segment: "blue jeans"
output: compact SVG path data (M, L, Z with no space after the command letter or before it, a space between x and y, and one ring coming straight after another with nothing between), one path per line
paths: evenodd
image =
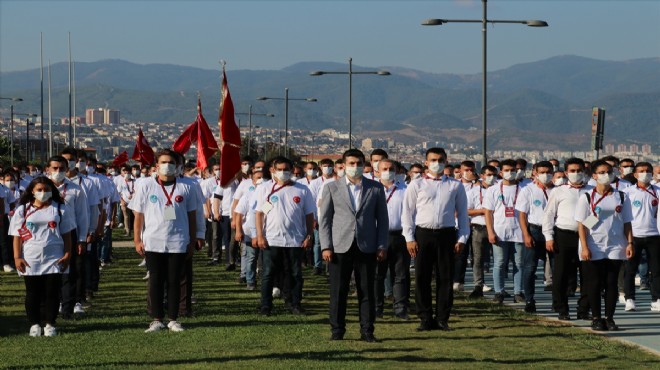
M256 272L258 257L260 250L253 248L251 242L246 242L243 246L244 251L245 255L245 277L248 285L256 285Z
M507 265L512 253L514 256L513 272L514 280L514 294L518 294L522 292L522 283L520 267L522 263L522 250L524 247L524 243L499 241L493 248L494 265L493 269L494 289L494 293L501 293L504 291L505 283L505 262Z
M322 268L323 266L322 252L320 242L319 233L317 229L315 229L314 232L314 243L313 247L314 263L314 268Z
M545 238L543 235L540 227L531 224L529 230L534 242L534 246L529 248L525 247L522 250L522 281L526 302L534 302L536 273L539 259L545 261L546 254L545 243Z
M100 254L99 259L105 263L109 262L111 256L112 246L112 230L110 226L106 226L104 230L104 235L101 247L99 253Z

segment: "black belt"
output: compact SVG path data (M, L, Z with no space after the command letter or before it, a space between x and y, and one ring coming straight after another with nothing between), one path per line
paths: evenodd
M567 233L578 234L578 231L575 231L563 229L556 227L555 226L555 230L558 231Z
M421 231L437 233L450 231L456 231L456 229L455 227L435 228L426 228L418 226L416 228Z
M485 229L486 227L485 225L475 224L471 224L472 229L473 228L480 229Z
M542 229L542 226L540 225L533 224L529 224L530 230L531 228Z
M389 235L392 236L397 236L402 235L402 230L391 230L390 232L389 230Z

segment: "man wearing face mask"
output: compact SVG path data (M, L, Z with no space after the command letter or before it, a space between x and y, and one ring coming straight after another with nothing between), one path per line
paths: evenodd
M411 165L410 169L408 173L409 179L408 183L421 177L424 173L424 167L423 165L419 163L414 163L416 164Z
M470 254L470 247L472 243L469 237L466 246L468 248L463 248L462 253L455 255L455 273L453 279L453 288L455 292L463 292L464 290L465 276L469 254ZM466 194L474 187L480 185L475 183L475 163L472 161L463 161L458 168L460 176L458 179L464 187Z
M236 232L235 237L237 241L244 243L241 247L242 255L242 262L241 269L244 270L245 282L247 285L246 289L250 291L256 290L256 272L258 256L260 251L252 242L256 237L256 226L255 221L257 200L255 195L259 192L255 191L263 184L263 163L261 167L257 164L252 171L252 178L251 185L248 190L240 199L234 211L234 217L236 221Z
M385 260L387 256L389 219L386 200L383 186L363 176L365 158L363 153L356 149L348 149L343 155L346 174L344 178L340 178L324 187L319 212L319 234L324 261L329 262L331 340L343 340L345 332L345 317L351 274L355 274L359 308L361 340L371 343L376 342L374 335L375 307L375 278L377 262Z
M103 241L105 222L106 224L108 210L112 203L113 191L114 185L102 174L96 173L96 167L98 163L97 159L90 156L87 160L86 170L85 173L90 180L96 184L99 193L100 203L100 213L99 220L94 240L93 240L87 254L88 262L86 266L87 274L86 285L87 293L86 295L88 300L92 298L95 292L97 292L100 278L99 268L101 262L99 256L99 251L103 249ZM86 153L82 149L78 151L79 153L79 160L86 157Z
M493 252L494 262L493 273L495 297L494 302L502 303L506 295L505 286L505 270L512 254L514 256L513 267L514 293L514 303L520 303L524 302L522 291L521 267L522 263L523 237L516 207L520 198L521 186L517 180L518 174L516 167L516 161L509 159L501 161L502 168L501 173L502 181L488 189L484 198L483 207L487 210L485 217L490 242L493 246Z
M481 180L467 192L468 214L471 218L471 239L473 255L473 272L474 290L470 293L469 298L473 299L482 298L485 286L484 281L484 264L489 261L489 256L490 244L488 240L488 235L485 218L486 211L483 207L483 200L488 188L494 184L497 171L495 167L487 165L480 170Z
M634 175L635 162L631 159L625 158L620 161L620 178L625 180L631 183L631 185L636 185L637 179Z
M516 168L515 179L518 183L521 188L525 187L533 183L532 179L526 178L526 171L528 162L524 158L519 158L515 160L516 164Z
M653 179L651 183L651 184L656 185L659 183L660 183L660 165L658 165L654 167L653 174Z
M123 224L125 231L125 235L128 236L133 228L133 222L134 218L133 213L128 207L129 202L131 201L135 192L136 180L131 174L130 167L124 166L121 171L122 174L122 178L117 186L117 188L120 194L120 206L123 216Z
M626 302L625 311L636 311L635 298L635 276L638 272L642 251L645 250L649 269L653 278L651 282L651 311L660 312L660 235L657 224L659 196L660 196L660 187L649 184L653 176L653 166L647 162L639 162L634 169L634 175L636 179L636 184L623 190L629 198L632 205L632 212L633 216L632 227L634 250L633 258L625 262L624 282L625 296Z
M304 176L296 180L309 188L312 182L317 179L318 175L318 166L316 162L311 161L304 164Z
M222 251L221 245L218 244L222 242L219 237L220 231L220 224L213 213L213 208L212 203L213 195L220 185L220 167L217 163L211 166L212 176L202 181L201 187L205 201L203 205L204 219L205 219L207 234L206 232L207 255L210 258L209 265L219 265Z
M584 176L584 160L577 158L568 158L564 165L568 184L555 188L549 196L544 212L542 224L542 231L546 241L546 250L554 255L553 283L552 288L553 310L558 313L559 320L570 320L568 301L568 289L577 283L577 274L579 266L578 251L578 225L574 218L576 204L579 196L586 191L590 191L593 187L585 184L587 180ZM583 288L584 278L580 282L580 297L577 310L577 318L589 320L589 311L586 292Z
M274 174L273 185L266 187L262 186L257 192L256 217L256 246L262 250L264 268L261 289L261 303L260 314L267 316L271 315L273 304L272 299L273 281L276 275L284 269L284 259L288 262L290 273L291 291L291 304L290 309L293 314L299 315L304 314L301 304L303 283L302 268L302 260L305 250L312 247L314 215L314 203L309 189L301 184L291 181L291 170L293 165L289 159L282 157L278 157L273 160Z
M328 178L324 179L319 187L317 195L316 203L318 208L320 208L320 205L324 191L325 186L331 182L336 180L345 176L345 165L343 159L339 159L335 161L334 168L334 174L332 178Z
M250 156L244 156L241 161L241 179L249 178L248 177L248 171L253 167L254 161Z
M310 185L310 190L314 199L314 202L316 206L315 215L314 240L313 252L314 270L314 275L323 275L323 263L322 254L318 232L318 205L321 191L326 182L331 182L335 180L334 165L333 161L327 157L318 162L321 170L321 175L314 180Z
M402 217L403 234L406 240L409 253L415 260L416 294L417 314L421 321L418 331L437 330L449 331L448 321L453 304L453 293L454 259L456 254L460 254L470 234L466 192L461 183L442 174L448 157L443 148L431 148L426 151L425 162L429 172L419 179L411 181L406 191ZM431 283L434 270L436 283L436 297L435 318L433 309Z
M623 190L633 184L631 182L619 176L622 173L623 169L620 165L620 163L626 163L624 162L620 162L618 158L614 156L607 156L600 159L609 164L613 169L614 179L611 184L614 189L619 190ZM597 181L593 177L589 180L588 184L594 187L597 186ZM635 163L630 160L630 162L626 164L626 167L630 167L630 170L625 170L625 172L631 171Z
M383 159L389 159L388 154L384 149L377 148L372 151L370 155L370 160L372 168L371 172L365 175L368 178L375 181L378 181L380 176L379 166L379 162Z
M548 161L542 161L534 164L534 170L536 177L533 184L524 188L521 192L519 201L516 207L519 213L519 219L523 235L525 247L522 251L522 282L526 304L525 308L525 312L532 313L536 312L535 298L535 282L536 272L539 260L543 260L545 266L546 255L545 240L542 233L542 223L544 214L544 210L553 189L552 176L553 178L553 165Z

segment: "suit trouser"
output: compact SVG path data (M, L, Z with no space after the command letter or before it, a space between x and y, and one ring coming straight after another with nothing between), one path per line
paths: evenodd
M124 222L124 229L127 234L133 231L133 229L134 215L132 210L128 208L127 203L126 205L125 203L120 205L122 216L123 214Z
M589 299L589 304L594 318L601 318L601 294L604 289L605 293L605 317L609 319L613 318L618 298L618 275L623 261L619 260L602 259L593 261L582 261L584 288L586 289Z
M568 290L577 279L577 274L580 267L580 263L578 257L578 246L579 238L577 232L555 228L554 231L555 250L553 278L553 289L552 293L553 301L553 307L556 312L562 314L568 314L569 310L568 301ZM580 282L581 286L580 293L580 298L578 302L578 313L588 312L588 292L584 288L585 277L581 277Z
M376 295L376 309L382 312L384 308L385 278L388 271L393 278L392 290L394 299L394 310L395 314L400 314L407 313L410 304L409 300L410 294L410 262L411 258L406 245L405 239L402 235L401 230L397 232L390 232L388 240L388 250L386 260L377 263L376 285L375 289Z
M86 253L84 257L86 259L85 266L85 276L86 292L97 292L99 284L100 277L99 268L99 262L98 253L99 241L96 240L89 244L90 248Z
M434 230L417 227L415 233L418 249L417 255L415 259L416 299L417 313L422 322L427 322L433 319L432 295L431 286L433 274L435 267L436 291L436 299L435 316L437 321L448 321L453 304L453 294L454 258L454 247L457 241L456 229L454 227Z
M374 332L375 308L375 293L376 253L362 253L354 240L349 250L344 253L335 253L333 258L329 265L330 299L330 306L329 317L332 332L343 335L345 331L346 321L347 300L350 287L351 276L354 272L358 297L360 325L360 333L365 334Z
M625 299L635 299L635 278L640 262L643 250L646 250L649 270L650 270L652 278L650 287L652 300L655 301L660 297L660 276L657 275L660 273L660 236L652 236L648 237L634 237L634 257L624 263L625 267L624 283L625 293Z

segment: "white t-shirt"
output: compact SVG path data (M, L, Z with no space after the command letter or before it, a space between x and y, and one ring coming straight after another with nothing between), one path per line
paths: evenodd
M120 194L121 198L125 203L129 203L133 196L135 192L137 181L132 178L128 179L121 179L117 184L117 190Z
M209 199L212 198L215 191L219 186L220 188L219 183L220 185L219 179L214 176L206 179L202 181L200 185L202 190L203 195L205 199Z
M24 225L31 232L32 236L29 240L23 241L22 246L23 251L22 256L31 267L26 267L26 272L18 275L41 275L59 273L65 273L56 262L64 256L64 242L61 235L67 233L76 227L73 213L66 204L59 205L53 202L48 206L38 210L30 205L27 206L23 205L17 206L9 226L9 235L21 237L19 231Z
M535 184L531 184L531 185L524 187L520 192L517 204L516 205L516 210L527 214L527 218L528 224L541 226L543 222L544 212L546 206L550 195L553 189L551 188L542 188Z
M256 238L256 222L255 224L257 199L258 189L264 185L258 185L255 190L254 190L242 197L240 199L235 209L235 212L243 215L243 222L244 242L250 242L254 238Z
M611 187L617 190L623 190L633 185L633 184L628 181L628 180L618 178L613 182L611 183ZM597 186L597 181L592 178L588 181L588 185L595 187Z
M188 177L184 176L185 177L178 177L176 181L181 181L190 185L196 195L197 204L196 221L196 238L199 240L204 240L206 231L206 221L204 218L204 210L203 206L206 200L204 197L202 188L200 183L197 178Z
M186 253L190 238L188 216L188 212L197 211L198 202L197 195L190 184L176 179L176 184L164 186L167 196L159 182L153 177L137 183L135 194L130 204L129 208L144 215L144 229L142 237L144 243L145 251L163 253ZM171 194L171 203L169 207L173 207L176 218L172 220L164 220L167 197Z
M213 194L214 198L217 198L221 200L221 212L222 216L227 216L231 218L231 206L233 202L235 192L239 185L238 181L232 181L228 186L224 188L218 186Z
M268 185L259 187L256 194L257 199L256 210L261 213L265 203L269 202L273 206L269 213L264 215L264 221L265 237L270 246L279 247L300 247L307 235L306 216L314 213L314 201L308 188L303 185L297 183L293 183L282 187L275 182Z
M500 184L494 185L489 187L486 192L483 201L483 208L493 211L493 226L498 238L502 241L509 242L523 242L522 230L519 221L519 213L515 208L523 188L518 185L504 185L502 181ZM505 213L505 207L512 207L514 211L507 216ZM515 198L518 193L518 199Z
M481 185L477 184L469 190L467 194L468 206L468 210L478 210L483 209L483 199L487 191L487 188L483 188ZM485 218L482 214L478 216L471 216L471 224L475 224L485 226Z
M660 195L660 187L656 186L648 186L645 191L637 185L633 185L623 190L628 196L631 202L633 219L632 224L633 233L634 237L647 237L660 235L657 225L658 209L658 198Z
M582 223L591 215L597 214L599 220L587 234L587 243L591 252L591 260L607 259L618 260L626 260L626 255L625 250L628 242L624 233L624 223L632 222L633 218L630 199L625 193L613 190L603 197L593 189L590 191L581 193L577 201L575 212L575 220ZM579 246L580 260L583 246L580 241ZM622 204L620 194L624 194L624 200ZM588 200L586 194L590 194Z
M67 179L65 179L61 185L57 187L60 194L64 199L66 204L73 213L75 218L76 228L77 240L72 240L72 243L79 242L85 242L89 231L89 223L90 223L88 203L84 192L81 187Z

